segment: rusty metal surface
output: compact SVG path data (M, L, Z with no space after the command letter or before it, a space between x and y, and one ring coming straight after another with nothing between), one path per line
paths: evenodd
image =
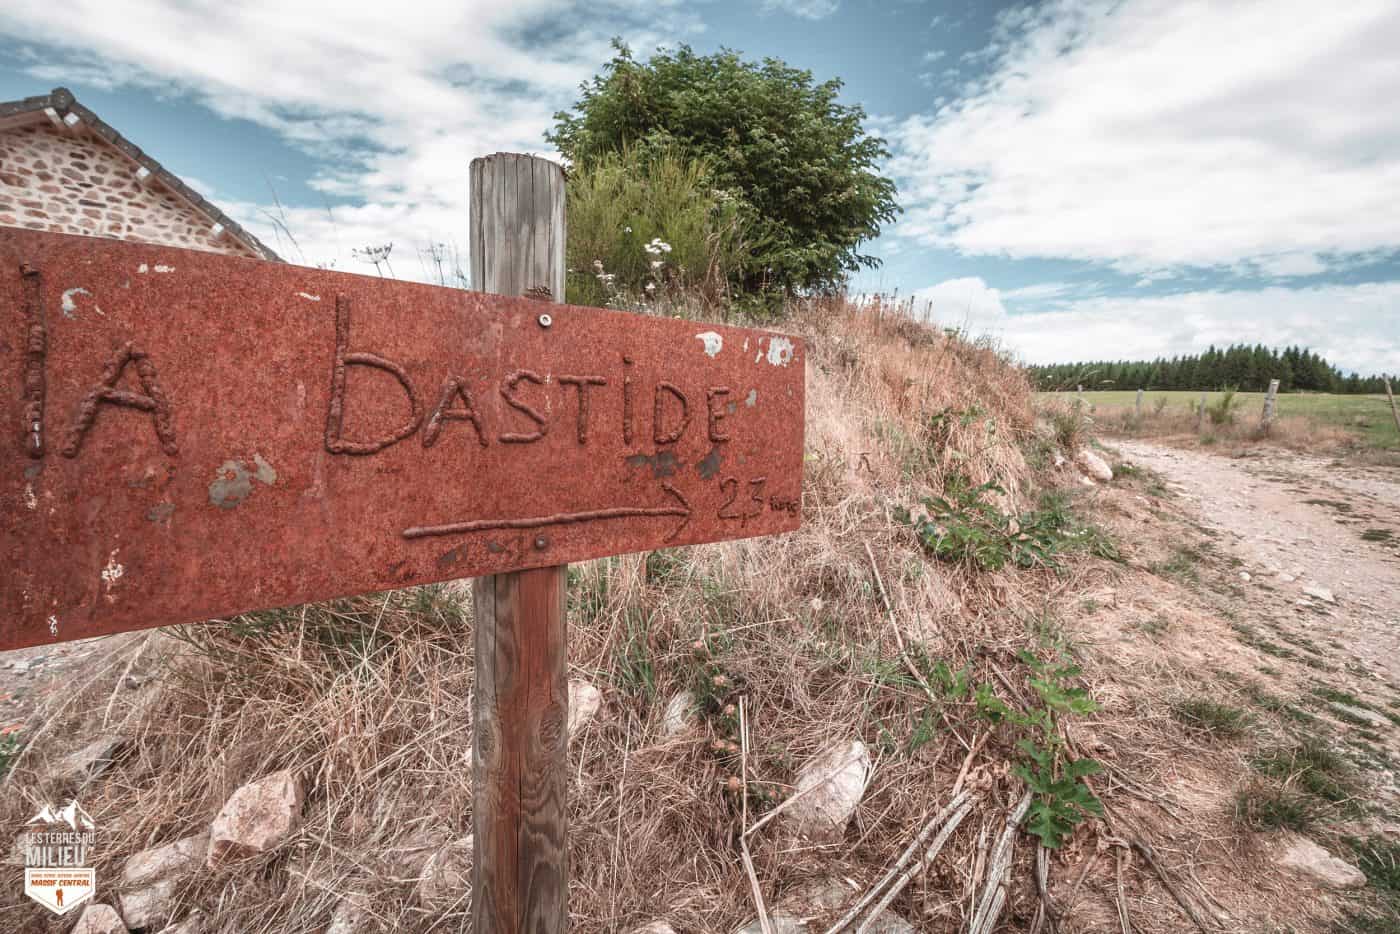
M675 545L780 533L798 527L802 471L805 350L799 340L767 332L567 306L118 241L0 229L0 371L4 376L0 503L0 649L231 615L248 610Z

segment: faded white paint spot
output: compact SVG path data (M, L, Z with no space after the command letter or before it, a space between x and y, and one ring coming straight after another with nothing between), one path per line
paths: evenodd
M58 620L56 615L50 615L48 619L48 627L51 635L56 637L58 634Z
M762 351L760 350L755 357L754 363L757 363L761 361L763 357Z
M743 351L746 352L749 348L749 341L746 337L743 346Z
M24 500L26 507L32 511L37 510L38 502L32 483L26 483L24 494Z
M173 273L176 267L158 264L153 267L155 273Z
M779 366L787 366L792 360L794 353L793 343L789 339L779 336L774 336L769 339L767 358L770 365Z
M722 336L716 332L712 331L697 333L696 338L702 342L704 351L709 357L714 358L721 351L723 344Z
M101 576L106 585L108 591L110 591L114 583L122 577L124 573L124 566L117 561L117 555L120 549L114 549L110 554L108 562L101 572Z
M138 267L137 272L140 274L146 274L149 270L149 266L145 263L141 263Z
M745 400L745 404L747 407L751 407L755 406L757 398L757 391L755 387L749 391Z
M315 295L305 292L297 292L298 296L310 301L318 302L322 299L319 295Z
M78 309L74 298L79 295L86 295L90 297L92 293L81 287L74 287L63 292L61 298L61 310L65 317L72 318ZM95 313L106 316L94 302L92 307Z
M259 454L254 454L254 462L256 469L255 475L258 480L267 485L271 485L275 484L278 475L276 470Z

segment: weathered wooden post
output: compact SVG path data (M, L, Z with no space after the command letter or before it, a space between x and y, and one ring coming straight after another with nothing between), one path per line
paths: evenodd
M1397 405L1388 376L1384 381L1385 390L1396 425L1398 430L1400 430L1400 410Z
M1136 392L1135 411L1136 419L1140 422L1142 418L1143 401L1144 393L1144 389L1140 387Z
M1271 379L1264 400L1261 426L1265 433L1269 430L1274 419L1276 398L1280 383L1279 379Z
M566 566L558 565L476 578L473 588L475 614L473 931L477 934L555 933L567 931L567 711ZM560 165L536 156L498 154L473 160L470 167L470 258L473 287L478 291L540 299L539 327L547 329L554 324L543 303L561 302L565 293L565 179ZM548 530L539 530L532 543L541 550L548 546Z
M1207 391L1202 390L1197 415L1197 431L1199 435L1204 432L1206 414L1207 398Z

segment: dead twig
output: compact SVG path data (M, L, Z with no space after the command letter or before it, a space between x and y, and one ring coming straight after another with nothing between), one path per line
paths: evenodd
M995 927L1006 898L1005 876L1010 867L1014 846L1014 837L1021 821L1029 809L1033 794L1028 790L1016 806L1007 815L1002 833L992 850L986 881L967 934L989 934Z

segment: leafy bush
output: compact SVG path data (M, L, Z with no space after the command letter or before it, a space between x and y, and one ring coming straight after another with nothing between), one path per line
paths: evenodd
M840 80L814 83L811 73L770 58L760 63L745 61L730 50L703 57L684 45L673 51L661 50L645 63L635 60L625 45L615 41L616 56L586 85L572 111L556 113L556 126L545 137L578 167L586 170L606 154L634 148L647 154L679 147L684 154L705 159L713 168L715 183L734 195L753 230L741 276L745 292L829 289L841 283L847 273L879 265L875 257L858 253L858 245L875 237L897 214L894 183L875 170L889 154L882 139L865 134L863 109L837 103Z
M921 501L926 513L915 516L907 510L898 510L897 518L912 525L926 552L941 560L968 563L987 571L996 571L1010 564L1020 568L1057 567L1056 554L1068 550L1084 551L1115 561L1119 556L1116 547L1099 529L1078 523L1063 496L1047 492L1042 498L1037 509L1014 516L1005 514L985 496L1004 492L993 482L972 486L962 476L954 475L946 479L944 495L926 498Z
M709 169L704 161L685 157L674 151L629 149L604 154L571 172L567 184L568 239L567 260L569 271L566 298L569 303L600 306L648 304L683 292L713 304L726 295L743 262L744 229L737 202L713 186Z

